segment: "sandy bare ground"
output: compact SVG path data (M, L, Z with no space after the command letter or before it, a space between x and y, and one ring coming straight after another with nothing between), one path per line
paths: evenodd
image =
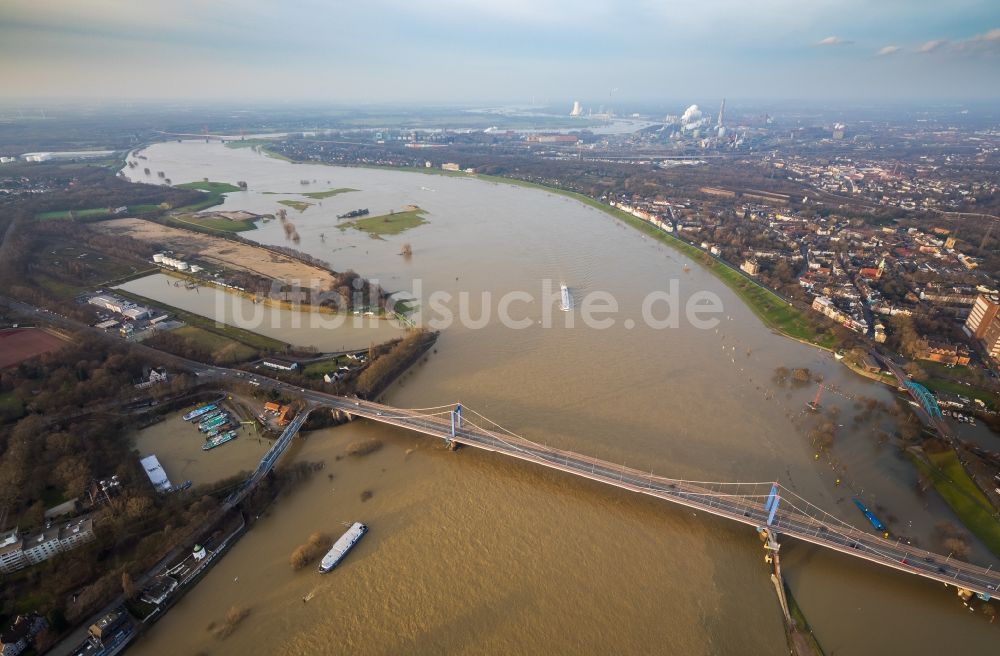
M316 288L323 290L333 290L335 280L333 274L321 268L263 248L235 242L202 233L180 229L144 220L126 218L94 223L90 226L95 230L109 234L124 235L157 244L165 250L171 250L178 254L211 262L233 269L247 270L266 277L297 283L303 287Z

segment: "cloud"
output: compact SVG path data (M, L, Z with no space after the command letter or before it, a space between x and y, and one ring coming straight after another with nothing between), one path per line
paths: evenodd
M987 41L996 42L1000 41L1000 28L995 28L979 36L975 37L975 39L983 41Z
M928 41L916 48L916 52L925 54L939 52L963 53L969 55L1000 55L1000 28L995 28L985 32L971 36L967 38L953 41L946 39L937 39Z
M983 54L1000 54L1000 28L994 28L984 33L976 35L964 40L956 42L954 45L955 50Z
M948 41L944 39L939 39L926 42L917 49L917 52L922 53L930 53L940 49L944 46L948 44Z
M888 56L893 55L901 51L901 47L894 45L887 45L882 48L876 52L876 56Z
M835 46L844 45L852 43L852 41L843 39L838 36L829 36L822 39L815 44L817 46Z

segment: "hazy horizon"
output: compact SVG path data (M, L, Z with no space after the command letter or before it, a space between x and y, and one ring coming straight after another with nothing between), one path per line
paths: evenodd
M708 0L695 4L645 0L577 2L562 0L511 0L501 3L464 3L457 0L375 0L359 5L300 0L279 5L261 0L202 2L187 0L128 3L118 0L9 0L0 6L0 54L8 64L0 72L6 102L41 100L143 100L313 102L393 105L409 102L444 106L506 104L562 105L577 99L587 104L662 103L681 98L769 100L792 96L806 102L988 101L1000 96L1000 5L986 0L959 0L945 5L927 0L821 0L807 6L788 0L764 0L753 4L728 0Z

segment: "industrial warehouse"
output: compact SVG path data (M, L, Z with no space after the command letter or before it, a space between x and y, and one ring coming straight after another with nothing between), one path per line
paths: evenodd
M134 339L141 339L151 334L153 330L168 330L181 324L175 321L170 321L170 315L158 309L146 307L117 295L99 290L97 294L85 297L86 303L96 306L111 313L101 315L102 320L94 326L105 331L117 331L123 337Z

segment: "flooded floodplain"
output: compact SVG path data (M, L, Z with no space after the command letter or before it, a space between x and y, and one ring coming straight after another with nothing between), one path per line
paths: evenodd
M862 407L869 398L891 408L895 391L854 375L827 353L770 333L735 295L696 263L589 206L539 190L458 177L287 163L252 151L196 142L152 145L143 152L152 171L163 170L174 182L247 180L248 190L229 194L223 207L269 214L302 191L352 188L288 215L302 239L296 247L342 270L350 269L419 300L419 320L426 323L453 312L434 350L386 393L386 401L401 407L430 407L458 401L527 438L673 477L710 481L779 481L807 499L861 528L866 523L850 500L853 494L892 515L894 530L935 549L934 523L957 520L935 495L918 496L915 470L881 434L892 427L889 415L863 416ZM286 457L326 462L322 471L275 505L210 573L135 646L136 653L617 653L786 654L781 616L756 535L742 526L469 448L454 454L428 438L361 421L305 435ZM997 627L964 609L951 589L789 541L781 548L788 583L828 654L987 652L998 638ZM337 533L350 521L364 521L372 530L335 572L292 571L287 557L314 530ZM426 223L394 236L339 229L337 215L361 207L378 216L412 204L425 210ZM696 294L709 292L722 303L713 327L700 327L682 316L675 327L652 325L644 311L651 295L675 289L678 303L655 302L654 319L679 311ZM807 436L816 419L804 409L821 377L826 385L823 417L836 419L834 445L820 456ZM205 628L236 604L250 607L252 619L222 642ZM615 300L610 324L594 328L583 322L584 301L599 293ZM268 245L291 245L273 220L241 235ZM345 456L348 443L377 438L384 448L361 459ZM809 369L810 381L800 386L776 380L777 367ZM141 294L183 308L172 287L153 283ZM567 284L576 302L570 313L558 310L558 285ZM519 327L504 325L500 304L515 293L506 311ZM977 544L974 561L994 562ZM295 327L285 327L285 341L294 341ZM144 180L141 168L124 173Z

